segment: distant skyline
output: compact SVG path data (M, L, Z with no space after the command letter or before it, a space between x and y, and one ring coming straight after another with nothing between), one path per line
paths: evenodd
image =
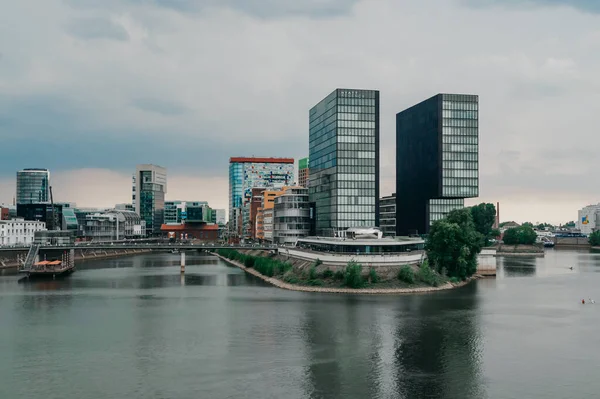
M424 0L416 3L391 0L306 0L247 0L148 2L129 0L23 0L4 3L0 22L0 202L12 204L17 170L37 166L51 170L56 200L76 202L80 206L108 206L131 201L131 177L137 163L154 163L168 168L169 181L168 199L207 200L213 208L228 208L228 159L232 156L274 156L300 158L308 156L308 109L326 93L340 86L381 90L381 196L395 192L395 113L419 101L444 91L480 95L480 197L467 203L501 202L501 220L564 222L577 219L577 209L600 202L600 189L593 183L600 161L594 150L600 145L596 117L600 93L600 2L575 0Z

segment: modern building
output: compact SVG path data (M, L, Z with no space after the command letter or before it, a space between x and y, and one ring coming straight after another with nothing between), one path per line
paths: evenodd
M146 230L148 235L161 235L161 227L164 220L165 195L167 191L167 170L160 166L149 164L143 164L136 167L136 173L134 177L135 183L135 211L146 224Z
M294 180L294 159L290 158L244 157L231 157L229 168L229 218L230 240L237 240L250 237L251 230L250 209L253 188L265 188L278 189L291 184Z
M226 225L227 222L226 217L226 210L224 209L213 209L212 212L212 223L222 226Z
M261 241L264 240L264 208L260 207L257 211L256 224L255 230L256 232L256 236L255 234L256 239Z
M309 194L307 188L298 186L285 188L282 194L277 196L274 201L273 214L273 242L278 244L291 245L295 244L298 238L309 236L311 224L311 218L309 202Z
M125 203L121 203L115 205L114 209L119 210L135 211L134 210L134 206L133 204Z
M184 224L172 225L163 224L161 228L162 234L171 240L175 241L182 240L195 240L213 242L218 240L219 230L219 226L215 224L185 223Z
M84 240L103 241L142 238L146 236L145 223L136 212L116 209L98 213L87 214L84 222L81 226L81 236Z
M274 208L262 209L263 226L262 233L262 238L264 241L273 242L273 238L274 216Z
M136 211L137 188L136 183L136 175L135 173L132 177L132 202L131 202L133 210Z
M379 118L379 90L336 89L311 109L309 115L309 152L310 166L309 189L310 201L316 204L316 233L320 236L332 236L337 232L352 227L379 225L379 139L380 135Z
M263 194L265 190L264 188L253 188L251 192L250 211L250 238L256 239L256 223L258 211L259 208L262 208L263 202Z
M380 219L380 228L382 232L384 237L392 237L396 235L396 193L394 193L390 196L382 197L379 201Z
M309 181L309 158L307 157L308 158L303 158L299 160L298 181L298 185L302 187L308 187Z
M583 235L584 234L588 235L600 228L600 204L596 205L589 205L585 207L578 211L577 227Z
M464 199L477 197L479 193L478 168L478 144L479 140L478 117L478 95L439 94L396 114L396 192L403 195L397 195L396 204L396 225L397 235L427 234L432 222L443 218L452 210L464 207Z
M27 221L39 221L44 222L48 230L71 230L76 231L78 227L75 213L75 209L71 207L71 204L65 203L56 203L53 205L49 202L44 203L17 204L17 217L22 218Z
M46 230L45 223L38 221L29 221L22 219L14 219L12 220L0 220L0 246L23 246L30 245L34 242L35 232L39 231Z
M17 189L16 202L18 204L27 204L49 202L50 198L49 190L50 184L50 173L47 169L29 168L17 172L16 189Z
M174 201L165 201L164 218L164 224L179 224L189 222L202 223L212 223L212 210L206 201L184 201L176 200Z

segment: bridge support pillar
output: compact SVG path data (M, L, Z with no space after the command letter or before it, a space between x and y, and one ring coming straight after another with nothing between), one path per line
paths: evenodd
M183 251L180 252L181 263L181 267L180 269L181 273L185 273L185 252Z

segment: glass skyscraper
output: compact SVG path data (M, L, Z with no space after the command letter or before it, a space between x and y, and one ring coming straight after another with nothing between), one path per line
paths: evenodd
M314 203L316 211L316 235L330 236L341 230L359 226L378 226L379 219L379 91L373 90L345 89L336 89L311 109L309 115L309 154L310 164L309 191L310 201Z
M146 231L148 235L159 235L161 232L161 227L164 220L165 194L167 190L167 170L160 166L148 164L137 165L135 179L135 211L146 224Z
M253 188L265 188L278 190L294 183L294 158L247 157L231 157L229 171L229 229L230 237L234 239L243 238L250 238L251 234L250 206Z
M478 113L478 95L439 94L397 114L396 119L396 188L397 192L396 207L396 229L398 235L417 234L428 234L431 223L445 217L450 211L464 207L464 199L477 197L479 193L478 168L478 142L479 138Z
M17 172L16 203L19 204L29 204L49 202L50 201L49 190L50 172L46 169L41 169L32 168L26 169Z

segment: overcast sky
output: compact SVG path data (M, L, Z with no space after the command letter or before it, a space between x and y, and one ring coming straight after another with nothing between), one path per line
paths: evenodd
M395 113L439 92L471 93L480 95L480 198L476 202L501 202L501 220L562 222L576 219L579 207L600 201L596 170L600 170L598 114L600 110L600 1L594 0L157 0L0 0L0 202L10 203L15 193L15 171L27 167L50 168L56 199L84 206L109 206L131 200L131 175L137 163L154 163L168 168L168 199L208 200L214 208L227 208L228 157L250 155L303 157L308 155L308 109L337 87L377 89L381 91L382 196L395 191Z

